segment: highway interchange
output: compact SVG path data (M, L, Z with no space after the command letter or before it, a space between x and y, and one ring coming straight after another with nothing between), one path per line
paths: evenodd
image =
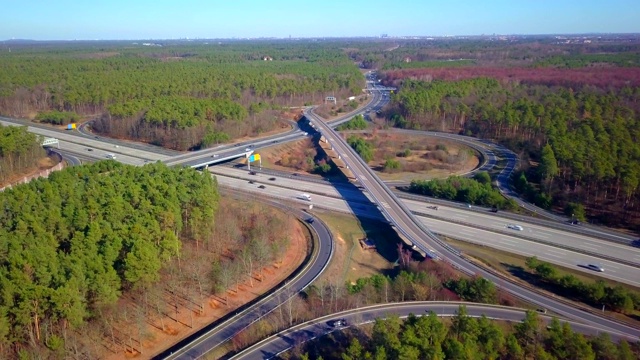
M607 255L631 264L640 262L637 250L625 245L615 245L569 231L522 221L517 222L525 228L520 234L505 235L505 223L514 221L466 209L439 205L439 210L435 211L425 208L425 203L412 200L401 200L381 182L332 128L339 122L346 121L354 114L346 115L329 126L309 109L305 109L305 114L341 156L366 190L365 195L361 192L356 197L373 200L377 205L348 199L338 199L334 196L344 197L345 189L332 196L330 187L321 191L327 195L319 203L320 195L313 195L313 203L342 211L352 211L359 215L370 215L375 211L392 223L401 234L423 252L446 261L468 274L478 274L493 281L516 296L561 315L597 327L602 331L638 337L640 333L637 329L576 308L569 304L519 286L468 262L456 251L437 238L429 229L438 233L522 254L522 249L527 248L526 255L532 255L533 250L542 259L569 267L592 261L588 253L606 252ZM193 153L181 155L149 145L126 142L91 136L86 133L75 134L51 129L44 126L30 124L29 130L44 136L59 138L61 151L69 157L104 159L109 154L116 154L118 161L134 165L141 165L150 161L162 161L170 165L200 167L212 162L248 154L262 147L302 138L306 133L294 127L290 132L255 141L232 145L226 145ZM235 316L206 334L207 341L200 339L198 354L238 330L236 323L245 326L256 319L247 316L262 316L268 308L258 304ZM614 260L596 259L606 270L603 276L638 286L638 266L624 265ZM272 185L265 183L271 195L277 197L296 198L295 192L305 191L303 183L297 182L290 185L293 190L283 187L276 191ZM370 108L377 110L384 105L386 97L373 90ZM515 165L510 161L508 167L499 175L498 182L504 187ZM231 185L242 190L249 187L248 181L219 176L219 183L226 186L224 178L242 182ZM539 243L551 240L561 243L565 249ZM302 273L311 278L315 278L326 264L322 268ZM182 356L170 358L195 358L200 355L190 354L188 348ZM17 120L0 118L3 124L16 124ZM430 217L414 216L429 211L436 212ZM330 237L319 235L320 243L331 241ZM601 230L603 237L610 236L612 232ZM305 285L305 279L295 291L300 291ZM487 230L478 230L479 225L492 228ZM310 184L313 190L319 189L318 184ZM278 185L284 182L284 178L277 178ZM280 300L275 296L269 298L276 302ZM278 304L270 303L271 309ZM315 232L322 232L314 226ZM526 247L521 245L526 241Z

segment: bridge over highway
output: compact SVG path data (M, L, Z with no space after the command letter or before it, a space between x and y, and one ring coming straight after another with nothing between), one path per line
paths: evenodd
M479 275L493 282L516 297L545 308L569 318L597 325L619 333L628 334L636 337L640 337L640 329L636 328L590 313L575 308L573 304L549 298L548 295L523 287L512 280L474 264L464 258L462 254L445 243L423 225L383 182L379 178L359 156L334 129L311 111L304 113L332 146L360 183L369 193L380 210L386 218L406 240L422 252L433 258L444 260L459 270L471 276Z

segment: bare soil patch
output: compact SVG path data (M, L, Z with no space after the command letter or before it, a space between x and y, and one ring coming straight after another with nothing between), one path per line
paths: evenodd
M444 140L426 136L402 134L391 132L374 132L357 136L361 136L371 143L375 149L374 158L369 164L383 180L400 181L410 181L414 179L426 179L447 177L453 175L465 173L474 169L479 165L479 158L473 149L453 141ZM390 159L399 162L401 168L394 170L385 168L385 162Z
M375 130L371 133L354 135L363 137L372 143L375 149L375 159L369 164L384 181L410 181L414 179L422 179L445 178L449 176L463 174L473 170L479 165L480 161L478 154L470 148L452 141L425 136L379 131ZM275 146L260 150L264 167L278 170L302 172L313 175L314 163L329 161L327 155L317 144L308 139ZM401 166L397 171L388 172L384 170L384 165L387 159L397 160Z
M52 168L58 164L58 162L55 158L49 157L44 157L39 159L36 166L29 168L22 172L13 175L9 177L2 182L0 182L0 188L4 187L11 184L14 184L23 179L34 175L41 171Z

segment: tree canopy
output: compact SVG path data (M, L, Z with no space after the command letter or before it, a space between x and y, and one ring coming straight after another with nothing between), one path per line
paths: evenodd
M17 173L36 166L39 159L47 155L41 145L43 139L37 135L27 131L27 127L7 126L0 126L0 181L1 183Z
M29 338L40 340L42 324L61 322L75 328L91 317L99 306L114 303L124 290L146 286L158 280L161 265L180 254L181 245L178 236L189 238L211 232L218 199L216 182L210 175L190 169L171 169L161 164L150 164L143 167L126 166L112 161L104 161L88 166L74 167L52 173L48 179L38 179L0 193L0 250L0 321L9 331L0 331L2 343L20 342Z

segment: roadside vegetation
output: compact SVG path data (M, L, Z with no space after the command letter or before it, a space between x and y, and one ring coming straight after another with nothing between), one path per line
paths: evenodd
M442 320L433 313L412 315L403 320L396 316L376 320L373 325L347 329L337 333L333 333L311 341L296 349L282 355L278 359L341 359L346 360L369 359L450 359L462 360L483 359L509 360L532 359L572 359L593 360L597 359L628 360L636 359L640 354L640 346L623 341L618 344L612 342L606 333L594 338L586 338L582 335L574 332L569 325L553 319L546 328L535 311L528 311L523 322L510 325L493 321L484 316L477 318L469 316L465 307L461 306L456 315L449 320Z
M363 116L359 114L355 116L350 120L340 125L335 129L339 131L352 130L363 130L365 129L369 126Z
M481 172L474 175L474 178L467 178L456 176L441 180L440 179L428 180L413 180L409 187L409 191L415 193L432 197L463 202L470 204L487 206L499 209L513 210L518 208L517 204L514 200L506 199L500 192L500 191L492 186L488 173Z
M347 142L359 155L364 161L368 163L374 159L374 149L371 143L367 142L366 140L362 138L357 136L352 135L347 138Z
M433 314L409 318L405 323L394 317L376 320L372 329L366 326L341 330L305 344L281 355L282 359L317 359L321 358L368 359L425 358L425 354L438 354L447 359L527 359L531 358L558 359L635 359L640 352L640 345L623 341L618 344L612 343L606 333L596 337L585 337L572 331L570 327L554 319L548 326L539 320L536 311L529 311L523 323L505 324L484 319L467 317L465 308L461 307L457 316L448 321L440 320ZM225 346L223 351L233 353L274 333L299 323L333 313L373 304L403 301L451 301L462 300L474 302L512 306L523 306L515 298L497 289L494 284L480 277L470 278L460 275L452 268L442 262L428 260L417 262L411 259L410 251L398 249L398 269L390 275L376 274L342 284L332 279L325 279L309 287L302 296L289 299L282 308L238 334ZM429 331L419 330L414 326L432 324ZM439 340L425 342L426 338Z
M544 291L555 294L597 312L601 312L611 317L628 323L640 325L640 310L622 310L613 306L605 305L603 310L603 300L610 299L622 304L627 302L626 298L636 301L640 289L628 284L607 279L602 285L602 278L595 272L585 272L575 268L562 267L537 260L535 264L546 264L540 267L544 273L552 268L549 272L554 275L554 279L546 281L534 269L529 267L532 263L530 258L489 247L444 237L444 240L464 253L467 257L499 272L506 276ZM604 297L598 297L603 285L606 293ZM592 296L599 298L599 302L592 301ZM613 297L609 298L608 291L612 291ZM567 285L573 285L570 287L563 287Z
M631 315L640 310L640 293L630 291L620 286L609 286L604 280L600 280L590 283L584 282L572 275L560 275L557 268L546 262L538 260L535 256L526 259L527 268L530 273L541 286L559 295L585 303L595 308L598 308L603 306L613 311L619 312L624 314Z

